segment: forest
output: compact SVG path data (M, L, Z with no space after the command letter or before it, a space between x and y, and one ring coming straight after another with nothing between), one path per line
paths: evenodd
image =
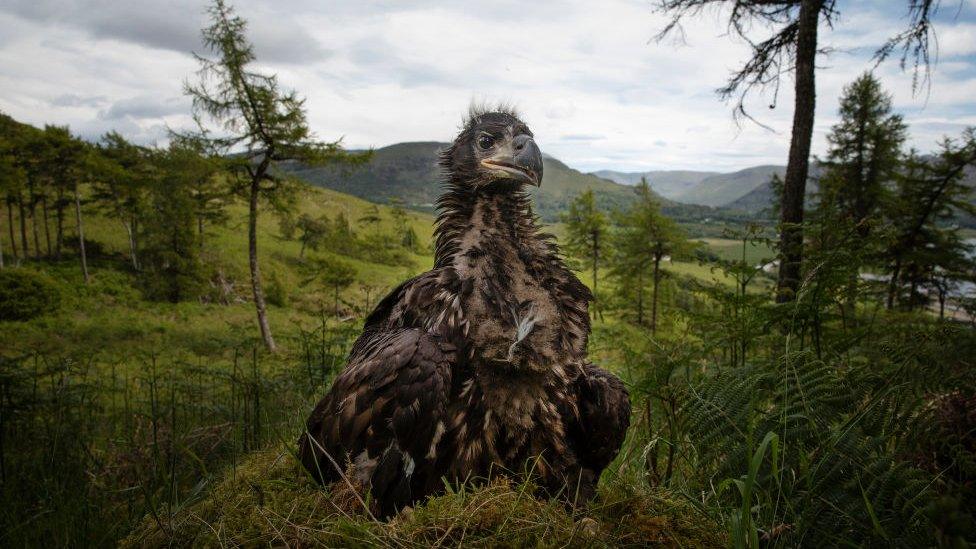
M246 22L223 0L214 0L202 38L209 53L184 85L198 128L171 131L165 144L144 146L113 130L91 141L58 124L37 127L0 115L0 546L601 546L792 547L799 546L966 547L976 541L976 254L976 127L945 137L934 151L908 147L912 129L893 106L892 96L870 70L851 78L840 97L818 97L838 113L814 179L807 174L810 146L770 181L773 197L762 213L687 207L661 197L646 177L627 189L581 188L542 209L568 263L592 292L590 359L622 377L634 407L627 438L591 502L571 508L536 494L532 478L501 478L458 484L385 522L341 486L320 487L295 459L296 441L309 412L343 366L365 319L386 293L434 263L432 209L387 184L373 202L303 178L307 171L325 166L335 181L360 181L376 154L318 138L307 121L304 99L257 66ZM732 17L766 17L785 26L779 43L755 43L753 63L733 77L724 93L733 98L791 64L799 91L803 79L804 18L833 17L833 2L784 2L784 11L741 0ZM897 34L883 55L919 55L917 34ZM702 0L672 0L656 3L676 19L694 16Z

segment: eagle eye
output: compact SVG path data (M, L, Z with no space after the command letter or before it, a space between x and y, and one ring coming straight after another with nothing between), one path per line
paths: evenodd
M478 145L481 149L486 150L490 148L494 143L494 138L489 135L481 135L478 139Z

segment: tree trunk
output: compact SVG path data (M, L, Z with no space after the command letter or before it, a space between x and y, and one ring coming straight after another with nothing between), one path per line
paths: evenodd
M29 255L29 247L27 235L26 220L26 209L25 209L22 196L18 195L18 203L20 227L22 244L23 255L26 260Z
M339 305L339 286L337 283L334 287L334 295L335 303L334 301L335 315L338 320L340 318Z
M15 261L18 259L18 254L14 226L14 218L11 200L7 200L6 207L7 205L8 227L8 231L10 239L12 256Z
M64 192L59 186L57 201L55 206L56 226L55 253L55 258L59 260L61 259L64 237L64 217L65 201Z
M35 251L35 259L41 259L41 249L39 237L38 225L36 217L36 202L32 201L29 211L31 220L31 226Z
M652 309L651 326L651 330L652 334L656 332L657 314L658 295L659 277L660 273L659 266L661 259L661 255L655 255L653 265Z
M637 322L639 326L643 324L643 270L642 266L638 270L638 294L637 299L638 314L638 318Z
M138 248L138 219L133 215L131 222L131 226L132 230L130 236L131 241L130 243L133 263L137 271L140 269L140 265L137 252Z
M897 287L898 278L900 277L901 265L901 261L896 261L893 267L891 276L889 281L886 307L889 311L893 309Z
M939 316L940 320L945 320L945 309L947 294L947 290L944 286L940 285L938 289L939 309ZM0 266L2 266L2 261L0 261Z
M136 253L135 230L131 222L123 222L123 225L126 231L128 238L130 249L130 260L134 270L138 270L138 263Z
M790 150L784 181L780 220L780 252L781 260L777 286L777 302L789 302L795 299L800 286L803 237L803 221L805 190L808 175L810 151L815 113L815 64L819 15L824 0L803 0L800 7L796 47L795 102Z
M277 349L268 323L264 296L261 283L257 252L257 239L256 235L257 227L259 189L260 179L263 170L259 169L252 178L249 195L249 222L248 229L249 261L252 289L260 331L265 344L269 351L273 352Z
M4 255L2 245L2 239L0 239L0 269L4 269Z
M843 312L842 325L845 329L857 326L857 298L858 290L859 270L851 276L845 289L846 296L844 302L841 306Z
M43 226L46 244L47 256L50 257L52 256L52 249L49 226L49 212L48 212L46 196L41 198L42 212L44 220Z
M76 186L74 190L74 199L76 218L76 227L78 235L79 245L79 251L84 278L85 283L88 284L90 279L88 270L83 227L80 197Z
M598 283L598 271L599 249L599 232L593 232L592 263L593 285L594 319L597 318L600 305L597 295Z

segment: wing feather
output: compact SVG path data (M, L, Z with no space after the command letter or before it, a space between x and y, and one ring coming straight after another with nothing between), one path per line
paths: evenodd
M570 430L570 434L576 441L575 446L584 465L593 471L597 478L616 456L624 440L630 421L631 409L628 392L620 379L607 371L587 363L577 383L579 399L579 420L575 428Z
M319 403L307 421L307 431L299 440L299 453L304 466L322 483L337 481L351 462L375 464L354 472L364 484L368 484L378 500L390 508L379 509L385 515L409 501L412 490L428 483L426 476L433 473L434 456L429 456L432 441L438 436L437 424L443 421L455 348L436 336L416 328L404 328L383 332L373 332L358 343L346 368L338 376L329 392Z

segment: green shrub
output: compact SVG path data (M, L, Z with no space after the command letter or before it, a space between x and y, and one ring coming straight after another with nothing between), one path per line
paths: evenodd
M86 237L84 240L86 256L89 260L96 258L107 258L111 256L111 252L107 249L106 245L100 241L93 240ZM64 240L65 248L76 254L80 253L79 240L75 237L69 237Z
M273 271L268 278L268 282L265 287L265 296L269 304L279 307L286 307L288 304L288 293L277 272Z
M60 289L54 281L45 275L25 269L10 269L0 271L0 320L22 321L31 319L53 311L59 307L61 299Z

